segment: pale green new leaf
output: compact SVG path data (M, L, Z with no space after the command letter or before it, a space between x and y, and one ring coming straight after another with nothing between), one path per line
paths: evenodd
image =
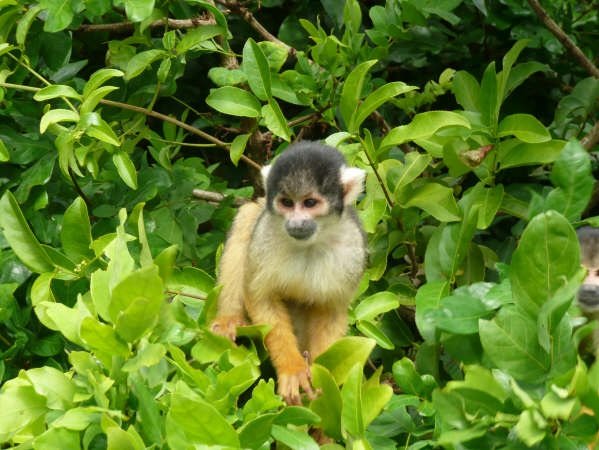
M166 51L158 49L151 49L139 53L133 56L128 62L124 77L127 81L138 76L144 71L149 68L153 62L169 56Z
M250 137L249 133L246 134L242 134L235 137L231 144L229 153L230 155L230 159L236 167L246 147L248 141Z
M344 383L354 365L363 366L375 345L375 341L367 338L355 336L349 336L341 339L336 342L323 353L316 358L315 362L325 367L331 372L338 384Z
M123 77L125 73L117 69L109 68L103 68L93 73L89 78L83 90L83 98L86 99L93 94L101 86L109 79L115 77Z
M77 197L64 213L61 231L61 239L62 247L68 257L72 258L77 261L94 255L90 248L92 239L91 232L91 227L88 214L87 206L81 197Z
M128 19L132 22L140 22L150 17L154 9L155 0L124 0L125 7L125 11Z
M122 180L132 189L137 189L137 172L127 152L119 151L113 154L113 161L117 169L117 171Z
M92 112L100 101L111 92L119 88L115 86L101 86L90 93L85 98L80 107L81 114Z
M286 141L290 141L291 137L291 131L280 107L274 98L270 98L269 103L262 108L262 112L263 118L268 129L273 133Z
M400 205L404 208L417 207L427 212L437 219L442 222L448 222L460 220L461 216L460 211L454 198L452 189L435 182L427 182L416 187L406 186L400 190L398 197Z
M71 87L66 85L50 85L41 89L34 94L33 98L37 101L44 101L56 98L61 97L71 98L79 100L81 99L81 95L77 91Z
M480 93L480 87L476 79L469 73L465 71L458 71L455 75L452 81L452 90L458 103L467 111L479 111Z
M50 125L62 122L79 122L79 113L71 110L63 109L51 109L43 115L40 121L40 133L44 133Z

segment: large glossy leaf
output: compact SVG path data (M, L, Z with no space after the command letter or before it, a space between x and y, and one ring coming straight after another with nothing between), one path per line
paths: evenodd
M415 115L409 124L400 126L392 129L382 141L381 147L399 145L405 142L426 138L431 136L442 128L450 126L457 126L470 128L470 123L467 118L457 113L446 111L429 111Z
M443 281L436 281L428 280L426 284L422 285L418 290L415 297L416 305L416 312L415 321L420 333L426 341L436 342L437 338L437 330L434 321L426 312L438 309L442 298L448 295L450 286L449 282Z
M252 94L245 90L231 86L223 86L223 87L212 90L206 99L207 104L218 111L229 115L245 117L258 117L261 113L261 105L257 98Z
M63 97L77 99L81 99L81 95L77 91L71 87L66 85L50 85L41 89L34 94L34 99L38 101L44 101L53 99L59 97Z
M532 318L536 319L543 304L551 299L558 289L575 274L579 267L580 253L577 237L572 227L564 217L554 211L550 211L538 215L530 221L523 233L518 247L512 257L511 269L509 273L515 303Z
M593 187L595 183L591 168L591 160L587 151L582 147L578 141L570 141L563 149L560 155L554 164L550 178L556 188L548 194L545 208L558 211L571 221L580 220L582 214L585 210L593 194Z
M128 19L132 22L140 22L150 17L154 9L155 0L124 0L126 14Z
M452 90L458 103L467 111L479 111L480 93L480 87L476 79L470 74L464 71L458 71L455 75L452 81Z
M447 222L460 220L460 211L454 198L452 189L434 182L426 182L416 187L406 186L399 192L398 199L401 206L405 208L413 207L417 207L427 212L440 221Z
M501 170L513 167L529 165L545 164L553 162L561 153L565 143L560 140L551 140L547 142L539 143L523 143L516 139L511 140L502 141L497 148L498 161L500 165Z
M374 340L356 336L342 338L336 342L326 351L317 357L315 362L327 368L333 375L338 384L344 383L353 367L357 364L361 367L364 365L375 344Z
M72 21L74 16L73 3L65 0L43 0L39 3L41 8L47 10L47 18L44 22L44 30L50 33L54 33L63 30L69 26Z
M6 191L0 200L0 226L5 237L11 247L20 260L33 271L39 273L48 272L53 270L54 266L50 258L32 232L16 200L10 191Z
M550 355L543 350L538 342L536 320L518 307L503 307L498 315L492 320L480 320L479 325L481 343L486 354L498 368L505 371L518 380L534 383L542 383L548 375L550 367Z
M514 114L507 116L499 122L497 137L503 137L513 135L522 141L528 143L542 143L551 140L549 132L538 119L531 115L527 114Z

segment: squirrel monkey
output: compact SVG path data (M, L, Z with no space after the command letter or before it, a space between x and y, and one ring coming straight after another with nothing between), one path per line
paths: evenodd
M362 193L365 171L347 166L344 158L336 149L314 142L304 141L290 146L272 165L262 168L266 197L244 205L238 211L220 261L219 283L222 287L218 301L218 313L211 326L212 331L235 340L237 327L246 323L246 313L252 323L271 325L264 342L277 374L278 393L290 404L300 404L300 388L310 397L314 396L306 353L311 357L316 357L347 332L347 310L363 273L366 260L365 236L353 206L358 195Z
M578 302L581 309L586 316L590 319L599 319L599 228L585 226L578 229L577 233L581 249L581 264L588 270L588 274L578 292ZM599 349L599 332L596 331L594 336L593 343L597 354Z

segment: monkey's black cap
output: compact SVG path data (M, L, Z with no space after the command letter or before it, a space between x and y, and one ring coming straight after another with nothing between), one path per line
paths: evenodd
M277 158L267 174L265 183L267 206L272 210L274 197L279 193L292 196L303 196L315 191L326 197L330 201L331 210L340 214L343 210L343 188L340 176L341 168L347 164L343 155L333 147L310 141L303 141L291 145Z

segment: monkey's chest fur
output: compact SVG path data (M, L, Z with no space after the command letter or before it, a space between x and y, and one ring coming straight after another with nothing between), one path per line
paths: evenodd
M261 286L269 286L285 301L306 305L349 304L363 272L366 258L363 236L358 224L351 220L341 221L341 225L335 229L335 233L328 233L326 227L322 230L315 240L308 242L299 242L287 235L282 227L274 226L266 220L258 220L254 240L250 246L248 256L250 260L249 267L253 267L252 273L247 274L248 290L259 293ZM269 229L270 233L263 233L261 228Z

